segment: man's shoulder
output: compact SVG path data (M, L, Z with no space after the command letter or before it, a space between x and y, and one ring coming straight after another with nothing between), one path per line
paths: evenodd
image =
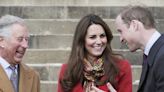
M161 34L160 38L162 39L164 39L164 34ZM164 40L163 40L163 41L164 41Z
M33 68L23 63L21 63L20 65L20 69L21 68L25 71L33 73L34 74L38 74L36 75L40 74Z
M164 34L161 34L161 36L158 41L159 41L160 45L161 44L159 52L161 49L164 49Z
M161 34L161 35L158 39L154 44L155 45L153 45L151 50L153 50L153 53L157 51L159 52L162 48L163 50L164 44L164 34ZM158 49L159 49L159 50L158 51Z

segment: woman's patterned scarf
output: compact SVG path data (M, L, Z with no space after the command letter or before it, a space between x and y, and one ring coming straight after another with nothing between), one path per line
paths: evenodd
M85 79L84 83L84 87L83 85L85 92L90 92L91 90L91 86L93 85L97 85L95 86L100 85L102 84L100 80L101 80L102 76L104 76L105 72L103 67L104 63L103 59L101 58L100 57L97 61L93 61L91 62L85 59L84 60L84 73L83 71Z

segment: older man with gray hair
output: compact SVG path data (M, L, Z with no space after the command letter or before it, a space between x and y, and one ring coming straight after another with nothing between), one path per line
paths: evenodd
M22 60L27 48L28 48L29 32L27 27L25 24L24 20L18 17L10 15L5 15L0 18L0 92L40 92L40 85L39 74L34 70L26 65L22 63Z

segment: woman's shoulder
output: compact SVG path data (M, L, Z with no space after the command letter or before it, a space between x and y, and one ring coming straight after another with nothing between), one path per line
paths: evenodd
M65 64L64 62L61 66L61 68L66 68L67 66L66 62Z
M119 54L117 55L118 54L114 55L114 60L117 61L118 65L121 66L126 66L130 65L129 61L122 56L122 55Z
M118 77L117 76L118 80L119 80L123 78L127 78L127 79L131 80L132 72L131 66L128 60L122 59L123 60L119 60L118 63L118 67L120 71Z
M131 69L131 65L128 60L124 59L119 59L118 62L118 66L122 72L123 69L123 71L127 69Z
M64 76L63 75L65 71L67 66L67 64L62 64L60 70L60 76Z
M129 61L125 59L119 59L118 62L119 65L130 65Z
M63 64L62 64L60 69L61 71L65 71L65 70L67 66L67 64L65 63Z

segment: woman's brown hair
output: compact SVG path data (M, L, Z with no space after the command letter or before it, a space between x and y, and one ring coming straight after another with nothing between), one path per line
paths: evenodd
M93 24L98 24L102 26L103 27L107 37L107 46L104 51L102 55L102 57L104 60L104 67L103 65L105 72L105 76L106 76L104 81L102 82L106 83L109 82L114 86L116 85L116 81L115 79L119 72L119 68L118 68L116 63L117 59L114 54L111 47L111 42L113 38L112 32L111 31L107 24L98 16L93 14L90 14L82 18L76 27L76 31L75 31L72 45L72 49L70 54L66 69L64 73L63 77L60 81L62 88L64 92L70 92L76 84L80 82L83 83L84 79L83 72L84 67L83 62L84 58L86 58L85 39L85 35L86 37L88 27Z

